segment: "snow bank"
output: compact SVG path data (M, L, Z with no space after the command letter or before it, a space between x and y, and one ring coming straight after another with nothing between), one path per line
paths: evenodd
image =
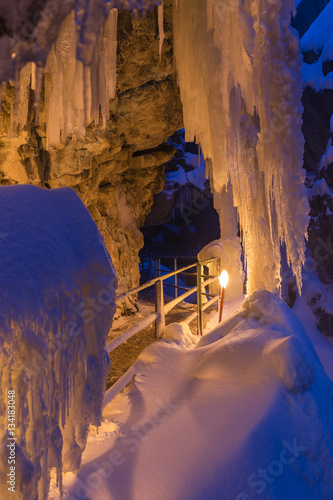
M302 69L302 76L304 83L318 91L326 89L333 89L333 71L324 72L325 64L333 61L333 33L332 29L333 9L333 2L331 0L303 36L301 40L301 49L303 53L307 53L311 52L312 56L312 60L305 59Z
M136 364L137 374L128 393L120 396L105 409L104 418L118 424L118 434L100 444L88 443L83 466L77 478L66 476L66 499L127 500L157 499L166 500L209 500L213 499L240 500L258 498L295 500L331 499L333 484L333 414L332 384L326 375L304 330L296 316L279 298L268 292L257 291L247 299L240 310L209 334L201 339L195 348L186 349L177 342L158 341L143 352Z
M1 222L0 259L0 365L2 373L0 392L1 415L0 422L1 435L0 478L3 499L11 498L12 493L7 490L6 479L9 471L7 442L7 390L15 390L16 419L15 424L16 452L16 498L33 499L47 497L49 469L57 468L61 489L61 469L78 471L86 442L89 424L100 425L101 409L110 362L105 349L105 343L115 310L114 298L117 282L114 268L101 236L92 218L74 191L68 188L49 191L32 186L0 186L0 218Z

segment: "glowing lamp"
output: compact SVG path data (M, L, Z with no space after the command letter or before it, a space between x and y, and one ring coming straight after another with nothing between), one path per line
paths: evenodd
M226 288L227 285L229 280L229 276L227 271L225 269L221 274L219 278L220 284L222 288Z
M222 318L224 299L225 289L229 280L229 276L227 271L225 269L221 274L219 278L219 280L221 287L221 298L220 303L219 320L219 324L222 320Z

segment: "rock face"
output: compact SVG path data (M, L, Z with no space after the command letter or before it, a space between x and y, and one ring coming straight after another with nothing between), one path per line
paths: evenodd
M308 230L308 246L314 259L319 278L323 282L328 296L330 297L333 280L333 149L332 145L333 135L330 131L330 120L333 113L333 90L327 90L318 93L307 87L303 94L304 113L303 118L303 132L305 139L304 165L307 172L306 184L308 189L310 205L310 222ZM333 315L327 301L321 296L314 296L310 304L317 318L317 325L320 331L326 335L333 336Z
M45 127L42 104L38 127L33 122L33 94L30 89L29 112L29 125L16 137L7 137L14 103L14 91L11 84L7 84L3 96L0 126L2 133L0 139L0 184L28 183L47 188L70 186L75 190L89 209L102 233L118 274L119 284L118 293L136 286L139 280L138 253L143 244L143 238L140 229L153 202L153 195L164 189L164 164L173 157L174 149L166 144L166 139L182 126L182 112L173 60L172 9L171 0L167 0L164 6L164 22L165 38L160 62L159 50L157 9L145 16L135 18L128 12L120 10L118 19L117 86L116 98L110 101L110 116L105 129L93 123L88 127L85 142L78 142L70 138L60 147L46 150ZM131 307L129 303L123 307Z

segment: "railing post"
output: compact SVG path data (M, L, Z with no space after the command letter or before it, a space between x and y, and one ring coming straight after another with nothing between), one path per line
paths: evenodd
M158 277L162 276L161 275L161 260L159 257L158 262Z
M155 311L156 311L158 315L156 321L155 333L155 337L156 339L160 337L165 327L165 322L164 303L163 284L163 280L158 280L155 285Z
M203 321L202 300L202 265L199 261L197 264L197 313L198 311L197 320L197 331L198 335L202 336L203 332Z
M219 257L218 262L218 276L220 276L222 271L221 257L220 259ZM220 304L220 299L218 299L217 302L217 312L219 312ZM218 297L220 297L220 285L218 280Z
M177 287L178 283L178 278L176 273L174 277L175 293L175 298L179 297L178 296L178 291ZM175 258L174 261L174 271L177 271L177 258Z
M149 254L149 280L151 280L153 275L153 271L152 256L153 255Z

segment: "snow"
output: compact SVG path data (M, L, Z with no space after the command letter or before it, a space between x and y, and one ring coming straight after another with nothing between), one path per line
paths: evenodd
M320 164L320 170L325 169L327 169L328 166L333 163L333 150L332 139L330 138L327 145L326 150L324 154L321 159Z
M2 374L0 389L1 423L1 440L3 444L7 438L6 406L8 388L16 390L16 494L19 499L38 498L46 498L50 469L54 467L60 480L62 469L75 471L79 469L90 423L100 426L102 404L110 361L105 349L105 343L115 310L114 300L117 281L114 268L101 236L91 216L77 195L69 188L47 190L31 186L0 186L0 215L1 225L0 256L0 303L0 363ZM7 449L2 445L0 460L0 480L4 499L9 498L6 485L7 463Z
M96 500L128 499L201 500L216 498L244 500L255 497L311 500L315 498L331 500L333 460L333 386L326 374L304 329L294 313L276 296L266 291L257 291L250 295L239 310L192 346L181 341L187 336L182 325L170 326L165 338L148 347L140 356L134 366L137 374L129 389L105 407L103 415L113 431L107 439L89 442L84 453L83 466L78 476L65 475L65 500L89 498ZM58 498L54 493L49 499Z
M165 340L167 339L171 341L177 345L183 348L193 348L197 343L200 337L193 335L189 327L186 323L172 323L167 325L164 330L161 338Z
M184 167L181 165L177 165L177 170L171 171L166 172L166 184L177 184L180 186L185 186L190 184L196 187L201 191L204 191L206 186L205 169L205 162L202 156L195 155L187 152L185 152L184 157L187 166L192 167L192 170L185 171Z
M204 0L178 0L178 7L174 6L174 26L175 56L184 115L186 140L199 142L204 154L216 206L225 186L230 182L232 187L233 205L237 208L248 274L248 293L262 287L272 291L280 287L280 243L285 243L288 261L297 280L298 289L301 290L301 272L304 259L309 207L304 184L305 174L302 168L304 139L301 132L302 104L301 60L297 35L290 25L290 15L294 8L294 0L274 0L258 2Z
M297 297L293 310L300 320L304 328L316 351L327 374L333 382L333 365L332 361L333 357L333 339L325 336L319 332L316 326L316 318L311 309L311 299L320 297L320 307L328 312L333 313L332 309L333 305L332 296L326 300L325 293L323 289L324 285L315 274L309 274L304 281L304 289L302 297Z
M332 29L333 7L333 2L331 0L303 36L301 40L301 48L302 52L313 51L319 55L318 59L311 64L303 63L302 72L302 76L304 83L318 91L326 89L333 89L333 72L330 72L325 76L323 72L323 62L333 60L333 34Z
M324 177L323 179L318 179L314 184L311 191L311 198L315 197L316 196L321 196L328 195L332 197L333 195L333 190L327 183Z

